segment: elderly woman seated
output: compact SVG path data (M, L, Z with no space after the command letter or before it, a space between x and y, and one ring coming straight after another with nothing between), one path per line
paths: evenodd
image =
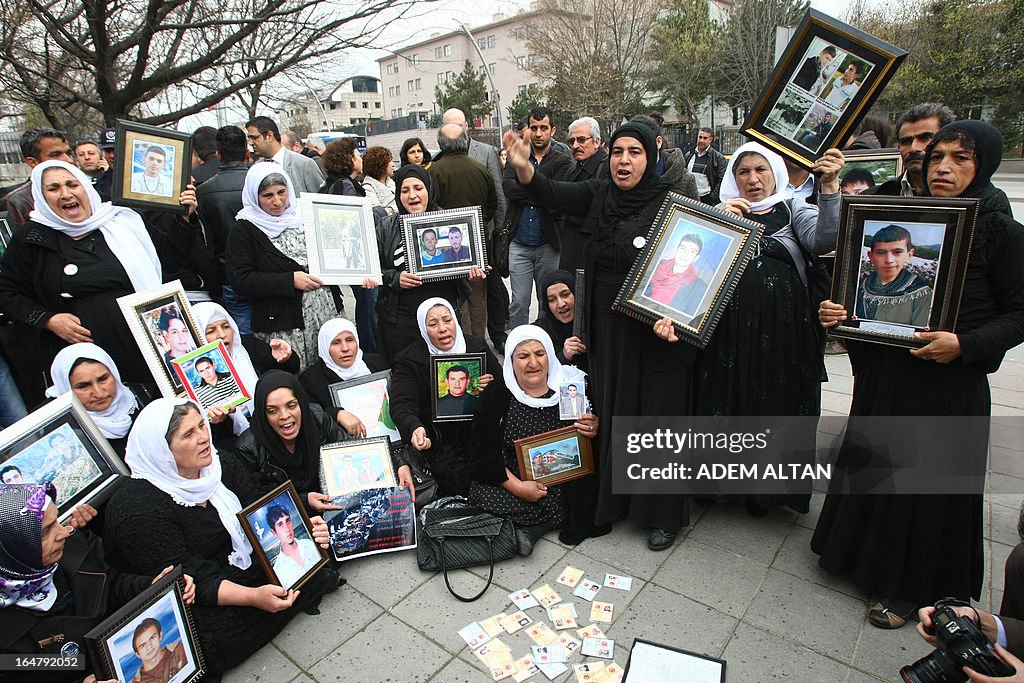
M221 458L212 445L208 424L195 403L181 399L159 399L142 410L129 437L126 459L134 477L124 483L107 505L104 541L111 565L137 574L150 574L167 565L180 564L196 581L196 603L193 610L200 643L212 672L217 673L233 668L275 637L299 610L314 614L323 595L336 589L339 579L334 569L325 566L297 591L267 583L264 573L252 559L252 549L235 515L260 496L243 468L230 457ZM312 518L315 540L326 547L327 530L322 518Z

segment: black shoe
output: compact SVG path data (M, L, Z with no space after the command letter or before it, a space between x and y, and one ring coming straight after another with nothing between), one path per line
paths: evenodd
M570 546L576 546L590 536L587 532L575 530L564 529L559 532L558 539L560 543Z
M648 547L653 551L661 551L669 548L674 544L677 534L673 532L669 532L662 529L655 529L650 532L648 539Z

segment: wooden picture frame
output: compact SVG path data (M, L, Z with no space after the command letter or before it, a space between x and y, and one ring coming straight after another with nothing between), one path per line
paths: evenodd
M816 10L810 8L798 27L760 97L751 109L741 129L742 133L809 169L826 149L843 145L909 53Z
M200 646L197 628L189 607L184 600L185 582L180 564L84 636L84 643L96 668L97 678L132 681L143 663L134 650L137 639L141 649L148 640L150 648L157 646L163 650L162 657L171 657L171 668L177 668L171 680L182 683L193 683L201 679L206 672L204 655Z
M313 526L293 484L290 479L240 511L237 516L253 548L253 553L265 571L270 582L288 589L298 589L329 562L326 553L313 539ZM300 553L309 564L298 572L285 561L281 551L281 541L274 529L282 527L281 533L288 534L287 524L290 522L291 534ZM285 515L289 522L283 521ZM276 519L270 522L272 515Z
M529 437L519 439L514 442L521 479L539 482L549 486L563 483L594 474L594 466L591 439L583 435L574 426L569 426Z
M614 302L613 309L650 324L664 317L671 318L679 337L700 348L706 346L747 264L754 253L763 230L761 225L670 191L654 221L644 245ZM675 273L684 263L686 270Z
M186 214L187 208L179 202L181 194L191 180L192 149L191 136L187 133L119 119L116 123L112 197L112 204L144 210L156 209Z
M840 186L842 194L860 194L866 191L870 191L886 182L899 180L903 174L903 160L896 147L882 149L848 150L843 151L845 164L840 175ZM861 177L865 178L863 182L858 182ZM847 188L847 182L852 186Z
M175 280L143 291L121 297L116 300L122 312L163 397L182 397L186 395L185 387L172 365L171 360L192 351L206 344L205 335L196 322L180 280Z
M4 484L52 481L57 491L58 520L63 523L70 518L73 509L80 504L98 505L107 499L130 473L123 461L113 450L85 409L72 392L68 391L0 432L0 480Z
M834 336L912 348L923 346L927 343L915 338L913 333L921 331L955 331L978 207L977 199L920 197L907 198L871 195L842 196L840 220L831 300L844 306L848 313L848 319L828 331ZM878 235L893 239L876 240Z
M431 398L432 416L435 421L464 421L472 419L476 401L480 393L479 377L487 373L485 352L462 354L431 355L430 359L432 390ZM464 368L467 376L463 379L460 372L455 373L458 377L453 389L449 389L449 370L454 368Z
M383 283L373 216L368 198L342 195L303 193L298 199L304 225L309 273L321 279L327 285L362 285L364 280L369 278L379 285Z
M171 361L179 381L183 383L188 397L194 401L205 411L213 407L217 407L226 409L244 404L251 399L238 372L235 367L226 348L220 339L202 346ZM210 361L217 378L217 386L222 381L228 382L234 392L225 398L217 399L216 396L224 396L218 392L215 397L212 390L207 390L203 374L196 366L199 361L204 358Z
M350 412L360 419L366 428L366 437L388 436L394 446L402 443L401 435L390 415L390 385L391 369L332 384L328 387L333 406Z
M400 218L406 262L410 273L426 281L453 279L467 276L473 266L485 271L487 263L481 207L474 206L414 214L405 214ZM453 246L454 237L449 236L453 228L459 232L458 255ZM429 236L433 232L433 242ZM432 245L434 254L430 254Z
M397 480L391 457L390 441L387 436L349 441L323 446L320 452L320 469L321 491L334 498L365 489L397 486Z

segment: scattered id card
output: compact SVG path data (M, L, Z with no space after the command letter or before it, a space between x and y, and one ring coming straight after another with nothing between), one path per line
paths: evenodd
M614 640L603 638L584 638L581 652L585 656L589 656L607 659L612 659L614 656Z
M573 592L574 595L588 601L593 601L596 596L601 589L601 585L588 579L582 579Z

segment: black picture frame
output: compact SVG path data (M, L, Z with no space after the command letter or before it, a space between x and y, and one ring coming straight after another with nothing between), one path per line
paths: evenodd
M644 244L613 304L613 309L650 324L666 317L671 319L680 338L700 348L706 346L747 264L754 253L763 230L761 225L670 191L659 211ZM701 247L689 266L697 273L689 282L661 284L665 272L675 268L675 255L683 242ZM700 242L691 240L694 235Z
M116 123L115 134L115 157L113 167L112 204L145 210L156 209L178 213L186 213L188 208L180 204L180 195L189 183L191 176L191 136L187 133L119 119ZM151 177L147 173L147 155L155 159L162 156L152 148L163 150L163 161L156 175Z
M410 273L419 277L425 282L466 277L474 266L485 271L487 264L487 255L483 229L482 212L480 206L475 206L414 214L403 214L400 219L406 260ZM453 252L448 234L452 227L458 228L462 236L459 251L466 250L465 258L452 256L458 260L446 260ZM433 231L436 240L433 258L424 248L423 239L429 231Z
M2 257L6 251L8 249L13 238L13 231L4 211L4 216L0 217L0 257Z
M111 679L131 681L142 664L132 647L139 628L144 639L147 630L152 630L160 636L159 646L167 650L163 656L176 657L183 666L175 675L188 670L180 683L193 683L201 679L206 671L205 659L199 641L197 629L189 607L183 599L185 584L182 569L179 565L85 635L84 643L96 668L97 677L102 680ZM159 626L151 626L154 620Z
M707 680L708 666L714 666L718 668L720 683L725 683L727 664L726 660L635 637L623 673L622 683L684 683L693 679L694 672L684 670L689 660L695 663L700 673L699 680ZM641 659L648 655L648 648L655 653L660 651L663 656L673 660L670 669L680 675L668 679L663 678L665 669L661 667L654 667L654 673L648 670ZM634 652L637 658L634 662Z
M481 390L479 386L479 377L487 373L486 354L482 352L477 353L434 355L430 356L431 380L431 394L432 416L435 421L461 421L472 420L473 410L456 412L444 399L448 398L447 375L449 368L461 365L468 370L468 382L465 388L465 395L477 398Z
M82 503L97 506L108 498L131 472L113 450L85 409L72 392L67 392L0 432L0 476L4 483L22 483L52 481L57 491L58 520L62 523L69 519L74 508Z
M907 56L906 51L818 11L810 8L798 27L760 97L751 109L741 129L742 133L809 169L825 150L842 145L861 120ZM823 65L830 48L835 54ZM851 63L854 73L848 74Z
M402 438L390 415L391 369L344 381L330 384L328 388L333 407L344 409L356 415L364 423L367 437L388 436L393 446L401 444ZM376 412L376 420L372 419Z
M573 330L573 336L577 336L584 345L587 343L587 325L585 307L586 292L585 269L576 269L575 274L574 307ZM541 302L541 305L547 305L546 302Z
M977 199L854 195L842 197L839 229L831 300L844 306L848 313L848 319L828 331L833 336L911 348L927 344L913 336L918 331L955 331L978 208ZM911 237L913 252L890 256L891 261L878 260L883 269L899 266L898 274L886 284L891 292L882 290L881 279L873 259L875 236L884 228L886 236L898 238L885 243L902 246L899 230L891 230L890 226L905 230Z

